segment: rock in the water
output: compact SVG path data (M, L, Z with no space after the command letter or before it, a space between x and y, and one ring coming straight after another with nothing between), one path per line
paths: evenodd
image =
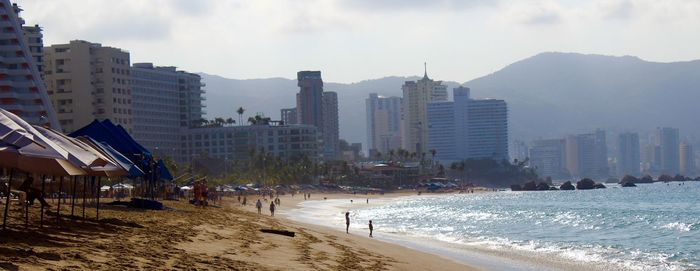
M585 178L576 183L576 189L581 190L583 190L594 189L596 184L595 183L594 181L588 178Z
M560 186L560 190L575 190L575 188L570 181L568 181L564 183Z
M539 183L536 188L537 191L545 191L550 190L550 186L546 183L542 182L543 183Z
M594 186L595 189L602 189L607 187L603 184L601 183L596 183Z
M522 187L522 190L527 191L535 191L537 189L537 185L536 185L535 181L525 183Z
M625 182L621 184L621 187L636 187L636 185L632 182Z
M511 186L511 190L514 191L522 191L522 187L518 184L514 184L512 185Z

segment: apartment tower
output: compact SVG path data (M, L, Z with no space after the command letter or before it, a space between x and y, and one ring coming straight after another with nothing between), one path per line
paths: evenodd
M0 27L2 31L0 35L0 107L17 115L29 123L41 125L49 125L56 129L61 129L49 97L39 69L35 52L37 50L34 46L42 43L40 28L34 29L37 33L26 33L23 28L24 20L18 16L22 10L16 5L11 4L9 0L0 0Z
M426 68L423 78L417 81L406 81L402 87L403 94L402 117L402 148L419 154L428 152L428 131L427 108L429 102L442 101L447 101L448 97L446 87L441 81L434 81L427 76L427 70Z
M47 89L53 105L56 110L59 122L65 133L70 133L88 124L96 119L100 120L109 119L113 122L122 126L128 131L132 132L132 96L130 84L130 56L129 52L116 48L104 47L100 44L79 40L74 40L67 44L59 44L44 48L44 72Z

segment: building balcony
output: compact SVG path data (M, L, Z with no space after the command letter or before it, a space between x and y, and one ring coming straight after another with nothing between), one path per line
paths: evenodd
M19 44L10 44L8 45L0 45L0 51L10 51L14 52L22 50Z

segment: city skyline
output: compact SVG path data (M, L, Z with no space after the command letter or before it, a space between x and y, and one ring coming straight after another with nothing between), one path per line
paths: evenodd
M692 1L661 2L645 0L623 1L537 1L525 3L514 1L383 1L379 2L365 1L215 1L168 1L166 5L161 1L52 1L22 0L16 2L28 11L24 15L28 25L38 24L45 29L45 45L63 43L79 38L120 48L130 48L133 62L154 62L194 72L203 72L233 78L253 78L288 77L296 71L306 69L326 71L328 82L356 82L369 78L415 75L414 63L431 62L431 71L443 79L461 82L489 74L513 62L542 52L559 51L611 55L634 55L647 60L658 62L682 61L700 58L700 53L688 44L698 44L700 28L700 3ZM405 42L416 35L424 36L420 42ZM217 40L207 43L208 50L200 50L203 40ZM298 54L313 48L314 55ZM59 11L65 16L53 16Z

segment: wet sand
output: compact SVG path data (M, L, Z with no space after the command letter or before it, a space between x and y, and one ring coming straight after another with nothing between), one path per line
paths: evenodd
M227 198L216 207L196 207L183 201L162 201L168 209L160 211L142 211L120 207L101 207L100 222L95 221L95 208L86 208L87 221L63 219L59 226L54 217L49 217L45 229L39 229L39 211L38 204L31 210L29 227L25 229L19 206L12 203L9 231L0 232L0 269L18 270L474 270L472 268L441 257L369 238L363 233L349 234L333 229L288 220L279 215L271 217L268 210L269 202L264 202L263 214L259 216L253 206L258 196L248 197L248 206L240 206L236 198ZM282 204L278 207L279 213L292 212L298 202L303 200L303 195L289 196L281 197ZM275 234L261 233L260 229L288 230L297 233L294 238ZM312 194L311 200L330 198L349 198L354 196L347 194ZM62 203L62 214L70 213L70 209ZM368 196L356 195L358 201L364 202ZM370 198L396 196L387 194L370 196ZM81 206L76 206L75 214L82 215Z

